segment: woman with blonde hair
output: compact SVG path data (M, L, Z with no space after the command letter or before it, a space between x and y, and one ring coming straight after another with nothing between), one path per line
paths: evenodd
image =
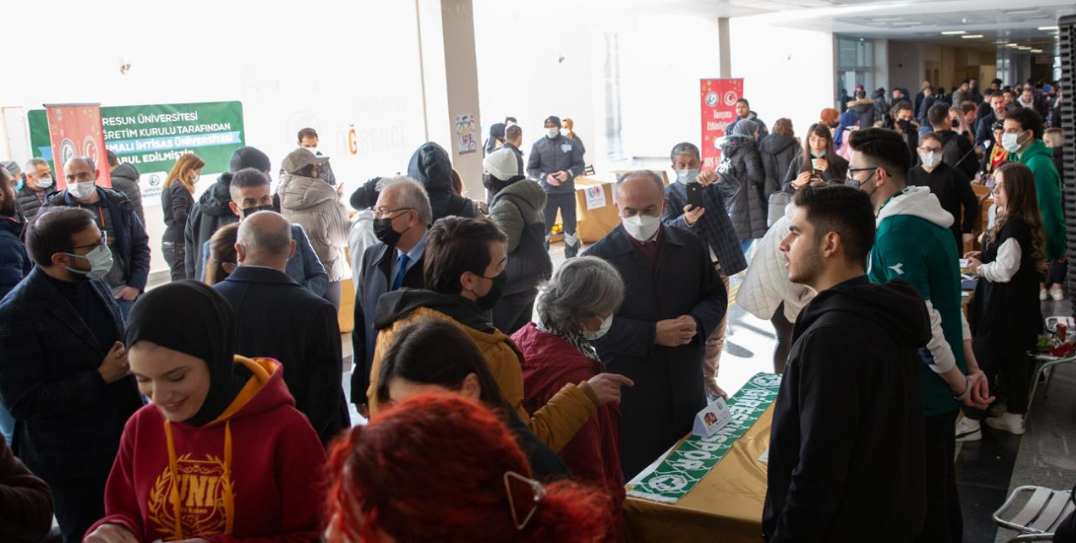
M221 282L228 278L238 265L236 248L239 223L233 223L219 228L209 240L209 256L206 264L205 277L205 283L211 286Z
M185 248L184 231L188 216L194 204L194 189L205 163L201 158L192 153L186 153L178 159L164 182L161 194L163 214L166 227L162 242L162 252L170 268L171 281L178 281L186 278L185 261Z

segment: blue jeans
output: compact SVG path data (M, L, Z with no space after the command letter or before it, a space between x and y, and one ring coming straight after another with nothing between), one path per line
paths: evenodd
M752 240L741 241L741 249L744 254L748 252L752 245L755 240L751 239Z
M128 315L134 303L133 301L128 301L121 298L115 300L125 324L127 320Z

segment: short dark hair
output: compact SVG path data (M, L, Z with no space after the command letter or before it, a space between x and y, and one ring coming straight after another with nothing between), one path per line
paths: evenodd
M522 128L518 125L508 126L505 130L505 137L506 141L515 140L521 137L522 133Z
M968 78L965 78L961 80L960 85L967 84L971 83L970 82Z
M52 265L52 255L59 253L71 253L74 249L73 235L95 224L93 215L89 210L76 207L54 207L47 209L36 217L27 236L27 249L32 259L38 266L47 267Z
M749 107L750 107L749 101L745 98L741 98L736 101L736 104L742 103Z
M670 160L675 161L676 157L680 155L690 154L693 155L701 160L701 156L700 151L697 146L689 142L682 142L675 145L672 149L670 155Z
M890 176L904 179L910 167L910 159L908 148L903 139L898 133L892 130L881 128L869 128L851 132L849 142L853 150L857 151L871 158L878 166L886 169Z
M797 207L805 209L807 221L814 227L816 241L829 232L837 232L844 249L844 255L847 262L865 267L868 255L873 246L876 227L874 209L868 194L853 187L841 185L829 185L814 187L807 187L795 193L794 202Z
M508 115L505 119L504 124L506 124L509 122L513 122L518 123L518 121L515 117L509 116Z
M997 91L992 88L988 88L983 91L984 98L985 97L990 97L996 93Z
M961 109L962 113L966 114L978 110L978 106L974 101L966 100L959 105L960 109Z
M107 161L110 167L118 167L119 163L118 158L116 154L110 150L106 150Z
M929 132L919 137L920 144L926 140L932 140L938 143L943 145L944 141L942 140L941 136L934 132Z
M312 138L317 139L319 138L318 134L315 129L311 128L302 128L298 133L298 142L301 143L304 138Z
M427 289L444 294L459 294L461 290L460 278L465 271L483 276L492 259L489 247L490 242L506 243L508 239L504 232L490 219L474 219L450 216L437 220L427 234L427 243L424 258L424 278Z
M950 105L943 103L937 103L930 107L927 115L929 123L933 126L948 124Z
M1003 83L1003 82L1000 78L996 78L991 81L991 85L997 85L1000 87Z
M269 182L264 173L254 168L244 168L233 174L229 183L229 189L230 193L235 193L244 188L252 188L264 186L268 186Z
M914 108L913 104L910 101L902 99L895 104L894 108L894 112L897 112L907 110L913 110Z
M377 401L383 404L391 400L389 389L390 382L396 378L418 383L440 385L450 389L459 390L468 374L475 373L481 388L480 400L489 407L496 409L507 408L506 403L481 351L472 339L458 326L442 319L427 317L402 328L394 334L393 339L382 359L376 392Z
M1013 120L1020 123L1022 130L1032 130L1035 139L1041 139L1044 131L1042 118L1037 112L1029 108L1021 107L1012 110L1006 113L1005 120Z

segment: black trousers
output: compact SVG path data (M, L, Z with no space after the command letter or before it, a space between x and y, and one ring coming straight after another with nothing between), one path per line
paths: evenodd
M560 211L564 233L565 249L565 257L570 258L579 254L580 242L576 230L577 223L576 214L576 198L574 192L563 194L547 194L547 202L543 212L546 231L546 248L548 249L549 243L556 220L558 210Z
M517 331L530 322L532 318L537 291L533 290L501 297L492 311L492 319L495 327L506 334L510 335Z
M162 242L162 253L170 269L170 277L171 281L180 281L186 279L185 264L185 245L182 243L166 242Z
M337 311L340 309L342 301L342 282L329 282L323 298L333 304Z
M974 351L981 368L991 386L992 394L1005 400L1007 412L1021 415L1025 414L1029 399L1031 372L1032 367L1028 359L1026 350L1016 349L1002 349L977 342ZM986 415L986 411L970 408L964 408L965 415L972 420L982 421Z
M88 529L96 522L104 517L104 494L109 470L98 474L76 479L56 479L44 478L50 489L54 502L54 511L65 543L80 543Z
M923 530L915 541L919 543L961 543L963 533L962 514L956 485L954 464L955 458L955 425L959 409L955 409L951 412L935 416L925 417L925 437L926 515Z
M774 351L773 358L774 369L775 373L783 374L785 370L789 354L793 343L792 338L794 328L794 324L789 322L784 315L784 305L782 301L771 318L771 322L775 328L776 344Z

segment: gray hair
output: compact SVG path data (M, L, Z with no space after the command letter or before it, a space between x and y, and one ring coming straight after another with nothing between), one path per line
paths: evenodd
M251 254L267 257L282 257L286 259L291 249L292 236L290 223L277 213L270 211L260 211L244 219L240 224L236 243L242 247ZM268 228L256 225L259 221L258 216L264 217L270 214L279 217L278 228Z
M623 183L634 177L643 177L648 179L655 183L659 189L664 195L665 187L664 182L658 174L651 170L634 170L625 173L618 178L614 190L618 192Z
M671 161L675 161L676 157L680 155L693 155L701 160L701 156L699 148L691 142L683 142L674 146L671 152L670 157Z
M379 194L384 192L389 186L400 185L399 204L401 208L413 209L417 211L420 222L428 227L433 221L432 210L428 195L424 186L416 180L407 176L396 176L383 179L377 183L377 189Z
M27 161L23 169L27 173L36 174L36 168L39 166L44 166L48 167L48 161L42 158L38 157L34 157Z
M580 318L612 315L620 306L624 297L624 284L618 271L604 260L594 257L583 256L569 259L558 268L549 281L540 288L540 294L537 299L537 309L539 318L544 325L553 329L568 332L581 331Z

